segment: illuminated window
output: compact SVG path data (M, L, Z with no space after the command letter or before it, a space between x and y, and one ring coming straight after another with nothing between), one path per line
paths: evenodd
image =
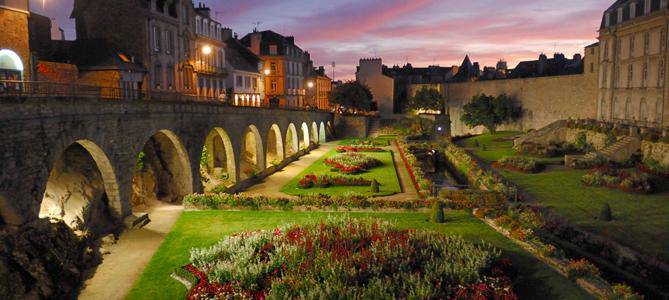
M276 79L273 79L271 82L271 91L273 92L277 92L278 88L278 84Z
M270 45L269 48L270 55L276 55L278 54L278 50L277 45Z

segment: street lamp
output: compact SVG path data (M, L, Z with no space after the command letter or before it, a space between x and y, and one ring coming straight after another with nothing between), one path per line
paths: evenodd
M269 69L265 69L264 72L265 75L270 75L271 71Z
M310 80L307 84L308 88L310 88L310 89L314 87L314 83L311 81Z
M207 45L204 45L202 48L202 53L205 55L210 55L212 53L212 49L211 46Z

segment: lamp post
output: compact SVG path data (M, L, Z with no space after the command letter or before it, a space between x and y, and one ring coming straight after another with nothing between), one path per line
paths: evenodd
M307 87L309 90L309 92L313 98L311 103L315 103L316 97L314 90L314 86L315 86L314 82L310 80L310 81L307 82Z

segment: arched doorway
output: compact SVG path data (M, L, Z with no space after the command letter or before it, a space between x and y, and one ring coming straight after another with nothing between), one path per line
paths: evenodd
M302 123L301 128L301 134L302 138L300 139L299 144L300 150L304 150L308 148L310 144L309 129L309 125L308 127L307 123Z
M233 146L230 137L224 129L217 127L210 132L205 141L200 160L200 177L205 191L218 191L222 188L232 187L236 182L236 166Z
M166 203L181 204L183 197L193 192L193 176L187 152L179 139L172 131L162 130L149 138L138 155L133 182L131 201L133 211L146 211L161 202Z
M321 122L319 128L319 141L320 143L324 143L327 142L327 138L326 129L324 122Z
M260 134L256 126L250 124L243 136L242 151L240 161L240 168L241 172L240 177L242 180L257 176L262 171L265 164L264 159L262 142Z
M23 75L24 67L20 57L14 52L10 50L6 49L0 49L0 80L23 80Z
M312 122L311 129L311 142L316 145L319 144L319 133L318 126L316 122Z
M121 211L121 205L115 173L109 160L102 150L93 142L86 140L80 140L67 147L60 155L52 167L40 207L39 217L63 220L69 227L88 231L97 236L115 230L120 221Z
M330 140L334 138L334 131L332 125L330 121L329 120L326 124L326 130L327 136L326 136L328 140Z
M279 165L284 159L284 148L281 130L277 124L273 124L270 129L266 141L266 148L267 146L266 155L266 159L267 167Z
M648 122L649 120L648 111L648 107L645 98L642 98L639 108L639 121L644 122Z
M285 157L291 157L296 154L299 150L299 138L295 126L292 122L288 127L286 134L285 145Z
M658 98L656 102L655 117L655 122L661 127L663 120L663 102L662 98Z

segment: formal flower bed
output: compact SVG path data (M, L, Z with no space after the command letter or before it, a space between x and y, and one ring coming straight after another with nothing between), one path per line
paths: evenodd
M380 165L380 161L367 155L360 153L352 152L348 152L335 155L325 160L325 163L340 172L346 174L355 174L375 167Z
M405 201L397 201L355 196L328 196L324 195L314 196L302 196L296 199L280 198L274 198L262 196L243 196L235 194L217 193L213 194L193 194L185 196L183 203L187 208L206 209L276 209L290 210L299 207L304 207L322 209L336 209L340 208L353 209L403 209L412 210L430 207L434 200L417 199Z
M417 158L412 154L407 143L403 141L398 141L397 144L400 154L408 170L413 182L415 187L419 194L424 195L428 193L431 186L431 181L425 177L425 175L421 167L419 166Z
M286 225L271 231L248 232L234 235L211 247L192 250L189 268L201 280L188 294L188 299L228 299L232 298L265 299L331 299L360 299L381 298L404 299L412 298L429 299L517 299L507 275L514 273L508 262L500 262L498 251L487 245L475 245L460 238L427 231L418 231L399 229L388 223L376 221L364 221L341 219L331 219L326 221L304 225Z
M643 163L638 165L637 168L644 172L654 174L659 176L668 177L669 177L669 166L665 166L663 165L659 162L653 159L647 159L643 161Z
M493 162L493 167L507 169L525 173L536 173L540 171L543 166L536 158L517 156L519 157L505 157L494 163Z
M337 152L341 153L348 152L381 152L386 151L382 148L364 145L354 145L352 146L338 146L337 148Z
M500 192L508 196L516 194L516 187L508 184L504 182L503 178L490 171L485 170L468 152L453 144L449 143L444 149L444 153L446 157L451 164L462 176L466 177L472 187L484 190Z
M641 193L645 194L652 193L653 190L650 178L648 174L635 170L629 171L617 169L609 167L600 167L592 170L581 178L582 183L588 186L601 186L613 189L619 189L631 193Z
M300 188L308 189L314 187L325 188L332 186L370 186L373 181L360 177L329 176L327 175L318 175L308 174L297 183Z

